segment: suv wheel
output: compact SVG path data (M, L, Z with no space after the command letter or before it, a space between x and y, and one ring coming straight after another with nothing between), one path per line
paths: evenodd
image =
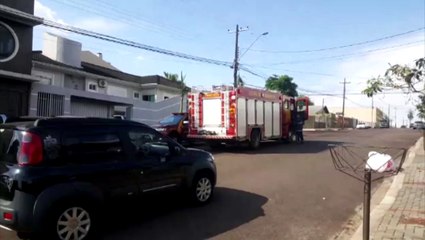
M94 237L95 233L96 216L92 208L84 204L79 205L73 204L66 204L68 205L63 205L57 208L55 212L51 216L49 229L48 230L53 239L68 240L72 240L76 239L81 240L91 239Z
M195 177L191 191L191 194L195 204L200 204L198 205L204 204L210 201L213 195L214 188L212 178L207 174L203 174L196 177Z

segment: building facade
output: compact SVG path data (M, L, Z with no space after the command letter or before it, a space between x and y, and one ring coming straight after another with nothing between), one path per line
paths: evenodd
M9 116L14 116L27 115L31 83L39 80L38 78L31 75L32 61L31 63L33 27L41 23L42 19L33 16L34 4L34 0L0 0L0 113Z
M94 54L83 51L80 43L52 34L46 34L43 50L33 52L33 62L32 75L41 81L32 84L29 111L30 116L50 116L67 115L101 117L111 117L115 115L122 115L129 119L155 125L158 120L174 112L179 111L181 102L181 87L179 83L171 81L160 76L137 76L122 72L103 60L101 54Z
M357 119L359 123L360 122L364 123L369 126L375 127L379 127L379 123L380 121L385 119L386 116L383 111L379 108L371 108L351 107L347 107L346 106L344 115L348 118L352 118ZM332 112L337 113L341 113L342 109L343 108L337 107L328 107L329 111Z

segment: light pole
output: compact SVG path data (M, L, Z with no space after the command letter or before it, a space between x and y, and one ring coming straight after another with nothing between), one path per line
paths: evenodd
M250 46L240 55L239 60L244 56L257 41L263 36L265 36L269 34L268 32L265 32L261 34L250 44Z
M233 67L234 73L233 75L234 79L234 87L237 88L239 84L238 78L239 62L240 58L255 44L255 42L259 40L259 38L268 34L268 32L265 32L259 35L251 45L240 55L239 54L239 34L241 31L245 31L248 30L248 27L244 28L240 28L239 25L236 25L236 29L234 32L236 34L235 43L235 55ZM230 30L228 31L232 33L234 33L230 31Z

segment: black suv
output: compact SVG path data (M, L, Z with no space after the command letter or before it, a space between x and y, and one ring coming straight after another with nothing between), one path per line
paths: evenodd
M212 155L205 151L185 148L146 125L126 120L91 118L51 118L25 122L14 122L0 125L0 227L17 231L19 237L37 236L43 239L87 239L97 236L102 205L111 200L120 199L138 195L144 196L148 193L175 189L185 191L196 204L207 203L212 197L216 181L216 169Z

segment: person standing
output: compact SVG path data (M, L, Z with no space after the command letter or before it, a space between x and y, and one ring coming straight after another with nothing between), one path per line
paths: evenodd
M299 112L296 116L295 123L296 143L302 143L304 142L303 131L304 120L301 115Z

